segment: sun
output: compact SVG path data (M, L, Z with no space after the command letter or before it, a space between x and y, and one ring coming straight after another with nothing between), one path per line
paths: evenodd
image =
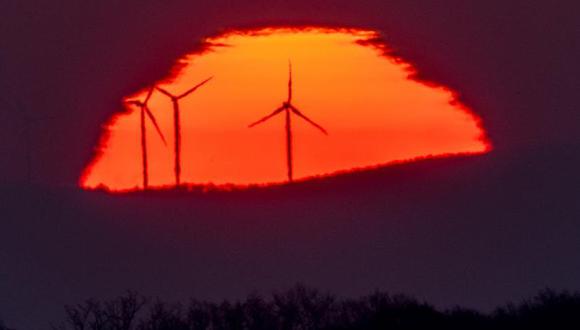
M414 79L415 70L412 65L389 55L388 48L375 30L306 27L302 28L268 28L232 31L204 40L204 47L177 59L174 69L164 78L123 99L124 107L103 126L103 135L94 157L81 175L80 186L87 189L102 187L114 191L170 187L180 185L244 186L258 184L274 184L348 171L368 169L398 161L453 154L481 154L491 149L480 119L469 109L458 101L455 92L443 86L428 85Z

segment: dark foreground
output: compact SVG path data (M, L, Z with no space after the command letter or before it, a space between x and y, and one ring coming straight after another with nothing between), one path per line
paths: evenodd
M55 330L181 330L214 329L518 329L580 329L580 293L560 292L545 289L533 297L515 304L511 303L497 308L489 314L459 307L443 311L437 310L430 304L405 295L391 295L380 291L357 299L340 299L330 294L298 285L289 290L273 294L267 298L252 294L242 301L226 301L214 303L192 299L186 304L165 302L130 292L111 300L102 301L90 299L78 304L65 306L61 323L46 326ZM0 330L13 330L1 322Z

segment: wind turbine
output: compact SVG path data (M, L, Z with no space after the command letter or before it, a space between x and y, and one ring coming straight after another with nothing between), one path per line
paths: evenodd
M214 77L210 77L183 93L179 95L174 95L170 93L166 90L160 87L156 87L157 90L164 94L171 99L173 105L174 123L174 133L175 135L174 140L175 154L174 167L176 187L180 187L181 163L181 134L180 117L179 100L189 95L212 79Z
M151 97L155 88L156 87L151 87L144 101L134 100L130 100L125 103L130 105L134 105L140 108L140 127L142 159L143 183L144 190L148 188L148 163L147 150L146 127L146 116L150 119L164 144L167 145L166 141L162 132L160 129L154 116L150 110L147 104Z
M262 123L284 111L285 113L286 146L287 162L287 173L289 182L293 182L293 164L292 141L291 118L291 114L294 114L306 121L326 135L329 133L322 127L307 117L292 104L292 66L290 61L289 63L288 99L281 104L283 105L272 112L272 113L253 123L248 126L250 128Z

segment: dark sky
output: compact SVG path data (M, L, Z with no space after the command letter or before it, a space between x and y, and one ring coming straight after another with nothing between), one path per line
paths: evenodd
M580 32L579 5L573 1L369 1L95 1L0 1L0 319L21 329L34 329L62 316L62 304L76 302L89 296L113 296L129 288L170 299L239 297L253 290L267 292L299 281L344 295L360 295L377 288L414 294L443 306L459 304L486 309L510 299L517 299L544 287L580 289L580 187L580 139L577 97L580 85ZM287 188L231 194L115 197L76 190L75 184L96 143L102 122L117 108L121 97L165 75L176 57L196 47L196 40L227 27L314 24L378 28L397 53L417 66L422 78L450 86L482 117L496 150L483 157L433 160ZM26 185L25 157L21 120L13 105L20 101L30 116L58 116L58 120L37 122L33 136L33 186Z

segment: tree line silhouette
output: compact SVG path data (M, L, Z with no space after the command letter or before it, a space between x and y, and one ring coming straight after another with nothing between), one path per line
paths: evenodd
M580 293L558 292L547 289L517 304L510 303L486 314L474 310L458 307L440 312L431 305L406 295L392 295L379 291L357 299L339 299L332 295L299 284L286 291L272 294L268 299L254 293L242 301L214 303L192 299L187 305L166 303L156 299L151 299L131 291L114 299L103 301L89 299L79 304L65 306L65 316L62 322L49 326L53 330L253 330L298 330L331 329L335 330L350 329L463 329L580 329ZM16 330L5 326L0 320L0 330Z

